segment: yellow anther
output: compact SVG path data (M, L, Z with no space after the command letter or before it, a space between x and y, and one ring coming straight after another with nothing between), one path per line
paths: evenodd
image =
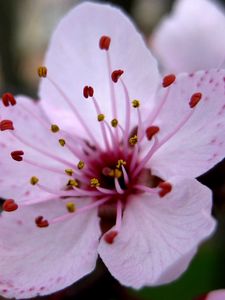
M126 161L125 161L121 159L119 159L117 163L116 168L118 168L119 169L123 164L123 166L126 165Z
M72 176L74 172L72 169L65 169L65 173L70 176Z
M60 139L58 140L60 145L63 147L64 147L66 143L64 139Z
M79 187L79 182L75 179L69 179L67 185L67 186L78 187Z
M114 177L115 173L116 172L112 169L111 169L108 174L108 176L113 177Z
M120 178L122 176L122 172L118 169L115 169L114 172L114 177L116 178Z
M140 107L140 101L136 99L132 101L132 105L135 109L136 108Z
M118 123L118 120L117 119L113 119L111 122L112 127L117 127Z
M99 187L100 185L99 180L96 178L92 178L90 181L90 186L93 187Z
M31 186L32 185L36 185L39 181L39 180L36 176L32 176L30 179Z
M77 165L77 168L80 170L84 168L85 164L83 161L79 161Z
M66 205L66 207L69 213L72 213L76 211L76 207L74 203L72 202L68 202Z
M44 66L40 66L37 71L38 71L39 78L40 77L46 77L47 75L47 68Z
M51 131L54 133L56 133L61 129L57 126L59 125L53 124L51 126Z
M136 143L137 145L138 139L137 135L133 135L135 136L132 136L129 140L130 145L134 146Z
M103 121L105 119L105 115L103 114L99 114L98 117L97 117L99 122Z

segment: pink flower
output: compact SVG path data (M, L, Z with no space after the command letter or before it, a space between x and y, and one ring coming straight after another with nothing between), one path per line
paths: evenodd
M201 297L196 299L197 300L224 300L225 298L225 290L221 290L223 289L219 290L213 291L204 296Z
M169 16L165 17L156 29L151 37L150 42L152 48L162 64L164 70L177 73L185 71L192 72L197 70L215 68L224 66L225 54L225 41L224 37L225 19L224 9L215 1L209 0L177 0L175 4L172 12Z
M52 293L73 283L93 271L98 253L113 276L124 285L139 288L145 285L159 285L176 279L188 266L200 242L210 235L215 227L215 222L211 216L211 191L194 179L220 161L225 154L225 101L225 70L200 71L193 74L169 75L160 80L156 62L129 20L116 8L90 3L85 3L78 6L63 19L53 35L45 62L48 69L40 67L38 71L42 79L40 89L40 103L33 102L23 96L15 97L9 93L3 95L0 124L1 134L0 148L1 152L1 196L6 199L0 219L0 293L6 297L27 298Z

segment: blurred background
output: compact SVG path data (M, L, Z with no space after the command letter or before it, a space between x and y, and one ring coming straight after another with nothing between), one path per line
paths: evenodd
M222 162L212 170L199 178L201 182L211 188L214 194L214 203L213 214L218 220L218 228L216 234L209 240L203 244L187 272L178 280L170 285L154 288L146 288L139 291L123 288L118 282L112 278L99 259L95 272L65 290L50 296L42 298L55 300L64 299L100 299L109 300L126 299L136 300L140 299L159 300L190 300L211 290L225 288L225 162ZM37 66L41 66L50 36L55 26L63 15L72 7L82 1L74 0L0 0L0 93L8 91L18 94L25 94L37 98L38 77L36 74ZM131 17L147 38L162 16L169 12L173 4L173 0L113 0L108 2L122 7ZM106 2L102 0L97 2Z

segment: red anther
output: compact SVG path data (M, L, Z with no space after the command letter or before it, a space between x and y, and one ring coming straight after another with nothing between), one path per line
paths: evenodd
M170 75L166 75L163 79L162 86L165 88L169 86L176 80L176 76L173 74L168 74Z
M198 103L201 99L202 97L202 93L198 92L196 93L195 93L191 96L189 104L190 108L194 108Z
M123 70L117 70L113 71L111 75L112 81L116 83L120 77L124 72Z
M4 202L2 207L3 211L10 212L15 211L18 207L18 206L14 200L12 199L6 199L8 200L4 200L6 201Z
M11 151L11 156L14 160L18 161L22 161L23 159L24 152L21 150L17 150L12 152Z
M11 104L12 106L16 104L16 101L14 97L11 93L6 93L2 95L2 99L3 105L7 107Z
M107 36L102 36L99 41L99 45L100 49L104 50L108 50L111 42L111 38Z
M118 234L118 232L113 230L105 234L104 239L108 244L113 244L115 238Z
M172 189L172 185L168 182L161 182L158 186L161 190L160 192L159 190L159 195L160 197L164 197L167 193L171 192Z
M83 95L85 98L92 97L93 97L94 93L94 91L93 87L89 86L85 86L83 89Z
M38 216L35 220L36 225L41 228L44 228L49 226L49 222L46 220L45 220L43 216Z
M154 135L159 132L160 128L157 126L151 126L147 128L146 131L146 135L148 140L151 140Z
M10 130L14 130L13 123L11 120L2 120L0 123L0 129L1 131Z

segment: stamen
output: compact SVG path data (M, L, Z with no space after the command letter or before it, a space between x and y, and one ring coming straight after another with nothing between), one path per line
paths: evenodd
M41 228L44 228L49 226L49 222L46 220L45 220L43 216L38 216L35 220L36 225Z
M162 197L163 197L170 192L171 192L172 189L172 185L168 182L162 182L157 186L162 190L159 192L159 196Z
M85 98L92 97L93 97L94 93L94 91L93 87L89 86L85 86L83 89L83 95Z
M119 181L117 177L115 177L114 180L115 188L117 192L117 193L122 194L124 194L124 191L121 187Z
M83 169L85 165L84 161L79 161L77 165L77 167L79 170Z
M109 231L109 232L105 234L104 238L105 242L107 242L109 244L113 244L115 238L118 234L118 232L114 230L113 230Z
M54 134L55 133L59 132L60 129L58 125L54 124L51 125L51 130Z
M99 46L101 50L108 50L111 42L111 38L108 36L102 36L99 41Z
M112 72L111 77L112 81L116 83L118 82L118 80L124 72L125 71L118 69L120 70L116 70Z
M39 180L36 176L32 176L30 180L31 185L36 185L39 181Z
M66 205L66 207L69 213L74 213L76 211L76 207L74 203L72 202L68 202Z
M132 101L132 105L135 109L136 108L140 107L140 101L135 99L135 100Z
M112 127L116 128L118 124L118 120L117 119L113 119L111 122Z
M14 130L13 122L10 120L2 120L0 123L0 129L1 131L10 130Z
M122 166L126 165L126 161L125 161L121 159L119 159L116 166L118 169Z
M2 101L4 106L8 107L10 105L14 106L16 103L16 101L14 97L11 93L4 93L2 96Z
M158 126L151 126L147 128L146 131L146 135L148 140L151 140L152 139L154 135L158 133L160 129Z
M189 104L190 108L193 108L198 104L202 97L202 93L198 92L196 93L194 93L191 97Z
M18 205L17 204L13 199L8 199L4 201L2 208L3 211L10 212L14 211L18 209Z
M79 182L75 179L69 179L67 183L67 186L75 187L78 188L79 186Z
M72 169L65 169L65 173L69 176L72 176L74 172Z
M124 166L123 165L121 166L122 170L125 183L126 184L130 183L129 182L129 177L126 170Z
M129 144L132 146L136 145L138 141L138 139L137 135L135 135L129 138Z
M14 159L16 161L22 161L23 159L24 152L21 150L18 150L11 152L11 156L13 160Z
M58 140L59 144L63 147L64 147L66 143L64 139L63 140L62 138Z
M92 178L90 181L90 186L93 187L99 187L100 185L99 180L96 178Z
M105 115L103 114L99 114L97 118L99 122L104 121L105 117Z
M113 177L118 178L120 178L122 175L122 171L118 170L120 169L111 170L113 171Z
M38 70L37 70L39 77L44 77L44 79L47 75L47 67L43 66L38 67Z
M170 74L166 76L163 78L162 86L165 88L169 86L174 83L175 79L176 81L176 76L174 74Z

